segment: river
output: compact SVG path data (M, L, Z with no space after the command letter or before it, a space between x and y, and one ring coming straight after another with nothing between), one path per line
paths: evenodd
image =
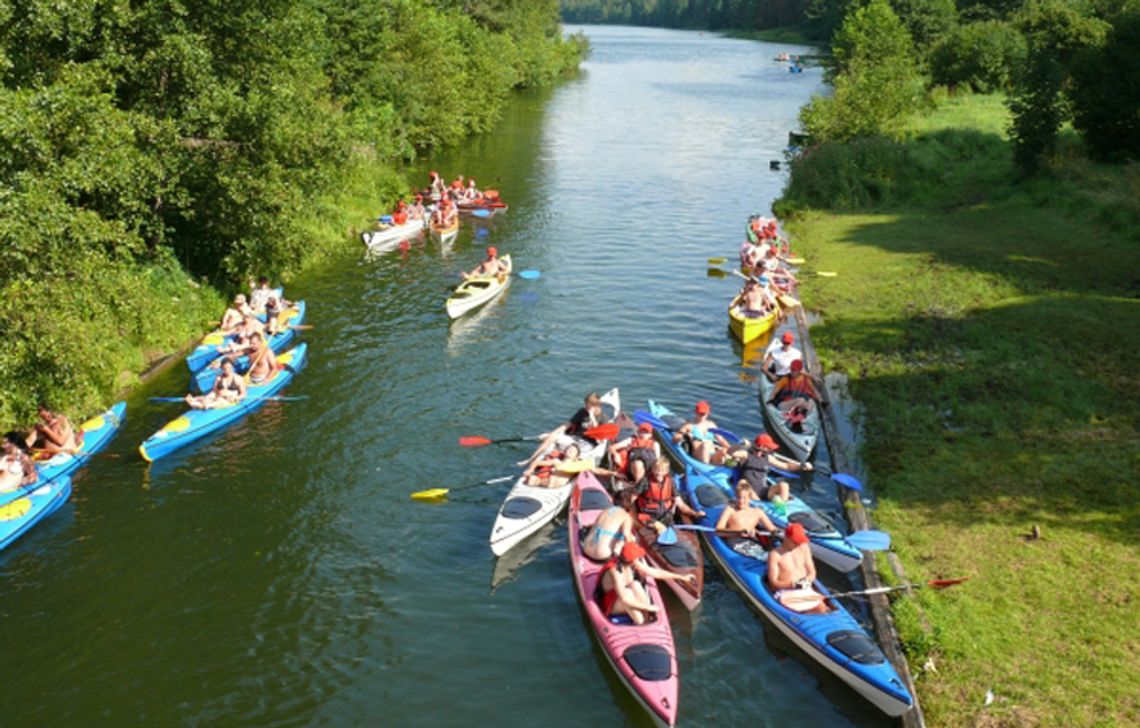
M749 212L768 212L785 179L767 163L779 158L800 107L823 84L817 68L795 76L773 58L779 50L805 50L691 32L588 26L593 52L579 76L549 91L518 95L495 130L423 162L450 177L462 172L500 190L512 208L479 230L468 223L449 251L430 241L369 260L360 247L291 283L287 295L308 300L310 364L287 392L306 401L269 403L255 415L148 468L134 452L141 440L178 412L178 405L150 404L146 397L185 391L185 369L178 363L131 396L127 425L109 450L76 478L74 497L61 511L0 555L0 610L5 628L4 725L499 725L647 725L647 718L620 687L588 634L571 585L562 520L496 564L486 543L504 485L467 490L436 506L409 500L410 492L509 474L528 449L509 445L463 450L455 442L464 433L504 437L542 432L572 414L586 392L618 386L629 411L653 397L682 412L704 397L723 426L754 435L761 425L753 373L727 329L724 308L737 280L708 276L706 258L735 255ZM682 725L868 725L882 718L849 690L805 665L710 567L704 604L694 617L673 610L681 677ZM513 255L517 267L542 271L539 281L515 280L508 292L483 310L450 325L442 306L457 271L474 266L488 242ZM832 486L820 481L805 496L826 512L839 511Z

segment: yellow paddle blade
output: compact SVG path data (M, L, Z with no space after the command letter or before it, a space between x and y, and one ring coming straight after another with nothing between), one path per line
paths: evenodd
M803 257L792 257L786 259L786 262L791 265L801 265L807 262Z
M708 265L721 265L727 262L727 258L721 257L713 257L708 259Z
M838 275L837 272L831 271L817 271L815 275L822 277L835 277Z
M449 491L449 489L443 488L435 488L411 493L410 498L414 500L436 500L445 497Z
M778 298L780 305L786 308L794 308L801 305L799 300L787 294L781 294Z
M557 472L568 474L577 474L588 470L592 470L595 466L594 459L580 459L578 460L565 462L558 465L555 468Z

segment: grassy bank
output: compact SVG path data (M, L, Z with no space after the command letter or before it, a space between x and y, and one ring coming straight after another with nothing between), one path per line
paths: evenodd
M825 367L847 372L865 424L864 457L881 504L874 518L889 532L911 580L968 575L967 585L896 602L896 611L930 725L1134 725L1140 722L1140 591L1134 577L1140 565L1140 510L1135 493L1140 465L1140 167L1106 168L1088 164L1071 147L1050 178L1015 182L1000 98L953 99L920 120L902 145L881 142L817 151L818 158L798 165L781 210L798 214L789 230L813 269L838 271L838 278L805 278L802 298L823 315L811 335ZM1036 524L1042 538L1026 538Z

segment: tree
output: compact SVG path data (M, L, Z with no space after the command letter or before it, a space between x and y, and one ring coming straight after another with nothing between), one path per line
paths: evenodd
M1082 134L1093 155L1105 161L1123 161L1140 158L1140 84L1136 83L1140 76L1140 7L1116 19L1103 47L1087 49L1078 56L1073 67L1073 81L1071 94L1074 116L1073 124Z

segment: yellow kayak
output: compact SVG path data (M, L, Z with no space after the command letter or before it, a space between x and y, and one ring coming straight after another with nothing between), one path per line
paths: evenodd
M757 339L774 327L778 318L779 308L767 315L761 315L754 312L742 312L739 307L730 304L728 311L730 328L735 336L745 345Z

